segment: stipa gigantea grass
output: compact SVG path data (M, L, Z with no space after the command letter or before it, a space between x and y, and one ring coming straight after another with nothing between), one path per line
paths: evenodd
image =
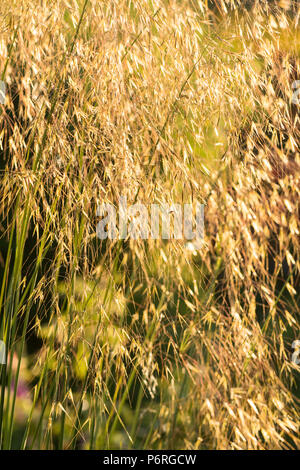
M278 2L257 2L247 9L237 2L140 1L98 2L41 2L38 7L30 1L2 5L0 61L8 92L1 116L1 329L9 354L1 378L1 447L6 448L176 448L261 449L294 448L298 446L299 373L291 361L290 343L299 336L299 132L297 108L291 105L292 82L299 72L298 6L292 2L289 9ZM117 203L120 195L127 196L129 205L137 200L148 203L205 201L205 240L198 254L187 252L180 241L130 240L102 241L96 239L96 206L103 201ZM25 412L18 388L27 358L28 398Z

